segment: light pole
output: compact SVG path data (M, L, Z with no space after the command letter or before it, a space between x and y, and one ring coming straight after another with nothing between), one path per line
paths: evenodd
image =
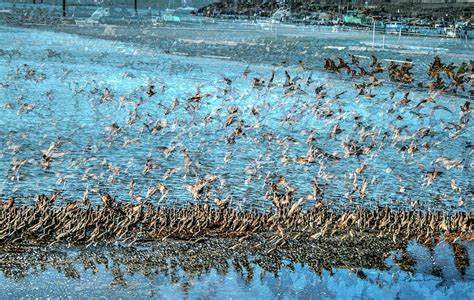
M373 34L372 38L373 36L372 43L372 49L376 48L375 47L375 20L372 16L373 22Z

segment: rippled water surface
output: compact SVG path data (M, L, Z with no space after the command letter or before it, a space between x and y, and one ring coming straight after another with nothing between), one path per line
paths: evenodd
M472 122L460 131L450 127L459 122L460 108L468 100L466 92L457 95L402 88L387 81L369 91L376 96L370 99L359 95L348 76L323 72L320 64L316 70L302 70L296 66L249 64L225 60L168 55L150 46L91 38L57 32L2 27L0 31L1 48L8 52L0 57L1 106L0 115L0 168L2 193L30 205L34 194L62 191L62 201L78 199L87 188L92 198L98 200L96 192L107 191L114 196L127 200L131 196L145 198L148 190L159 182L168 188L167 196L156 195L151 199L169 203L186 203L193 200L186 187L209 175L219 175L208 198L224 199L249 207L267 207L270 202L263 197L271 184L283 175L289 184L297 189L296 196L301 197L311 194L313 177L317 177L327 202L345 204L350 200L370 206L384 204L405 206L417 202L433 207L458 206L460 196L465 208L472 208ZM345 157L342 144L354 140L362 148L373 147L367 155ZM297 163L298 158L305 157L310 147L319 149L319 157L310 164ZM268 78L275 69L273 86L253 87L252 78ZM299 87L293 92L284 88L286 70ZM427 56L417 66L415 75L423 79L425 67L433 57ZM394 102L400 101L407 91L412 102L389 112ZM56 146L47 165L42 164L42 155L51 146ZM430 184L426 181L426 173L435 170L443 173ZM323 84L327 95L324 99L316 99L314 89ZM144 167L149 159L160 166L144 174ZM412 156L401 148L415 144L417 148ZM196 92L205 96L198 102L188 101ZM416 104L428 97L434 98L437 103ZM367 165L361 174L353 173L360 164ZM155 95L149 96L147 92L149 84L154 85ZM428 135L417 134L419 128L430 128ZM439 161L440 156L455 163L448 166ZM334 137L329 136L337 123L340 129ZM461 190L453 191L452 179ZM229 110L235 108L236 112L229 119ZM186 168L185 155L192 159Z
M188 255L195 256L192 260L181 257L171 257L152 247L130 250L117 248L33 250L28 254L17 253L17 260L1 266L0 281L0 292L5 298L30 297L67 297L146 298L173 299L177 297L204 298L317 298L384 298L389 299L414 297L436 299L470 299L474 274L472 265L461 270L454 260L451 246L444 243L430 249L411 242L404 251L394 251L385 261L385 270L373 268L332 268L316 271L314 262L297 263L275 254L275 258L263 258L258 256L242 258L214 258L214 263L209 263L204 257L189 250ZM396 261L402 254L412 262L407 266ZM473 250L472 245L468 245L467 250L472 258ZM30 260L29 264L22 263L21 258ZM153 259L156 252L161 259Z

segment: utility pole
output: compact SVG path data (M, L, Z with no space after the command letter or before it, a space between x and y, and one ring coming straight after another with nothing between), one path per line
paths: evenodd
M136 15L137 13L137 7L138 9L137 4L137 0L134 0L134 7Z
M62 4L63 8L63 17L67 16L66 15L66 0L63 0L63 6Z

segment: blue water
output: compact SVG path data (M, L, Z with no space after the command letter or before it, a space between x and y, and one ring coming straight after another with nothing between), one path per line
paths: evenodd
M328 204L346 204L355 182L361 188L366 181L367 191L365 195L353 193L351 201L369 206L384 204L396 206L410 206L414 201L433 207L457 207L461 196L465 205L460 209L472 209L472 148L465 147L472 141L473 126L470 122L462 131L442 130L451 123L458 123L461 105L468 99L456 95L410 90L411 105L397 107L394 113L387 113L393 102L401 100L405 91L388 82L372 90L376 97L369 99L358 95L347 76L331 74L316 70L298 70L297 66L278 67L213 59L173 56L149 46L90 38L56 32L2 27L0 31L1 48L6 51L17 50L22 54L1 55L0 79L1 85L0 112L0 188L5 197L16 196L18 203L31 204L34 194L62 191L61 202L79 199L88 187L92 201L98 201L98 191L107 191L125 201L130 201L128 186L133 177L135 197L144 197L149 188L160 182L170 190L161 203L182 204L194 201L185 187L208 175L218 175L210 199L226 199L237 205L248 207L269 207L270 203L264 196L271 182L283 175L289 184L297 189L296 197L304 197L312 192L311 179L317 176ZM341 144L346 141L359 139L360 130L352 118L360 115L365 131L376 134L367 138L365 146L375 143L375 149L368 155L345 158ZM305 156L309 146L305 142L313 131L314 145L342 160L319 158L314 164L302 165L293 162L298 157ZM285 97L284 70L288 70L292 77L299 76L301 91ZM255 77L269 78L273 68L276 72L275 86L271 88L253 88L250 81ZM47 169L40 165L42 152L55 142L61 143ZM419 112L431 116L419 119L410 111L422 98L435 97L436 103L427 103ZM234 144L227 144L227 138L235 129L239 120L243 120L245 137L238 136ZM195 113L187 107L187 99L198 92L209 94L197 104ZM423 185L426 172L436 169L444 173L430 185ZM325 83L328 98L318 101L314 96L314 88ZM230 106L238 107L234 123L226 128L225 123ZM412 156L398 149L413 142L417 143L418 151ZM442 156L450 160L460 160L449 170L435 160ZM144 175L143 169L148 159L162 166ZM430 135L422 138L413 135L420 127L431 127ZM182 154L186 150L193 162L187 175ZM16 172L11 171L13 159L28 161ZM151 126L160 123L164 128L151 135L143 124ZM146 93L148 80L155 85L156 95L149 97ZM330 117L319 117L310 111L315 104L322 114L332 112ZM337 123L343 131L332 139L328 135ZM403 128L397 143L392 143L394 128ZM366 164L365 170L354 179L354 171L362 163ZM114 122L122 129L113 135L109 129ZM314 82L307 87L301 82L310 75ZM225 96L225 77L233 81ZM462 191L456 193L451 187L452 178ZM167 114L175 97L180 104ZM451 111L430 109L435 105L442 105ZM29 80L25 75L30 68L36 71ZM29 111L19 110L25 103L33 108ZM395 94L393 100L385 99L392 90ZM340 92L346 92L338 99L331 98ZM163 153L166 148L172 150L168 157ZM256 117L251 112L254 107L259 113ZM262 137L272 134L271 141ZM389 138L382 142L384 132ZM420 147L427 142L430 148ZM247 79L242 75L247 68ZM426 65L432 58L426 57Z
M80 261L88 258L79 251L71 249L59 251L51 249L49 255L56 253L54 260L46 255L44 262L36 267L26 267L20 275L15 276L8 266L2 267L3 271L0 275L0 293L3 298L69 297L76 298L88 297L101 298L145 298L174 299L178 297L223 299L232 298L242 299L247 298L285 299L300 298L323 299L332 298L345 299L349 298L392 299L398 298L407 299L417 298L424 299L472 299L472 283L474 279L474 270L471 263L462 276L454 265L451 247L443 243L437 246L431 254L426 247L413 243L407 247L407 253L416 261L412 272L402 271L393 259L400 254L394 252L385 261L387 268L383 270L362 268L357 270L365 275L359 276L354 272L344 268L325 269L319 274L309 265L284 260L272 270L261 266L257 257L249 257L247 267L237 270L231 258L213 267L186 271L183 267L184 262L167 260L159 267L148 267L148 262L142 267L134 267L124 263L127 259L105 248L102 262L87 266ZM441 268L441 273L437 277L431 273L436 266ZM472 258L473 250L472 245L466 245ZM95 256L88 257L93 261Z
M268 208L272 202L264 197L270 184L282 176L296 189L296 199L312 193L311 181L316 175L327 203L340 206L349 204L348 195L356 183L359 187L367 183L367 194L352 193L352 202L371 207L383 204L406 208L416 201L430 208L472 210L474 204L472 185L472 146L472 122L459 132L442 129L458 121L461 106L467 99L465 94L457 95L402 88L388 81L373 90L374 98L358 97L348 76L321 72L322 61L311 62L319 69L301 71L294 65L285 67L266 64L170 55L153 46L99 39L36 29L0 28L0 83L0 192L2 199L14 195L18 205L33 205L33 195L63 191L57 205L81 198L87 188L92 202L99 202L99 192L105 191L125 201L143 201L149 188L160 182L169 189L167 196L156 195L147 201L169 205L182 205L195 201L185 187L208 175L218 175L209 200L226 199L236 206ZM216 268L197 275L178 270L178 279L172 280L167 272L152 273L128 270L119 261L112 259L92 270L79 263L80 251L68 249L52 264L25 270L24 276L14 277L7 266L0 263L0 298L36 297L177 298L391 298L470 299L474 270L471 262L463 276L455 266L451 246L442 243L431 251L412 242L406 251L416 260L414 272L402 271L395 261L401 253L394 253L386 259L387 270L363 269L365 280L343 267L317 274L310 266L285 262L276 273L264 271L255 258L251 261L253 276L236 271L229 260L227 272L223 273ZM445 62L465 60L472 48L457 45L450 41L406 38L400 45L394 37L387 37L388 49L369 52L371 34L315 32L296 28L298 33L321 39L301 44L302 50L341 55L356 49L388 58L414 54L417 67L416 76L422 77L433 53L439 53ZM369 155L345 158L341 143L360 138L353 117L360 116L366 132L374 132L376 146ZM306 155L309 131L313 131L315 146L342 159L318 158L314 164L300 165L293 160ZM398 150L414 141L413 135L421 127L431 127L431 135L415 140L419 148L413 157ZM285 69L294 77L299 75L301 92L285 96ZM276 72L274 87L253 88L250 81L255 77L269 78L272 70ZM410 111L422 98L435 97L436 104L427 103L419 112L432 116L419 119ZM42 154L53 143L59 143L48 168L41 166ZM195 113L187 107L187 99L198 92L210 94L197 103ZM228 145L227 138L235 129L239 120L243 121L245 134ZM407 90L412 101L407 107L398 106L392 114L387 112L394 101L400 101ZM424 173L434 169L444 173L430 185L424 184ZM324 83L328 97L322 101L314 98L314 89ZM238 108L233 125L225 126L230 105ZM451 169L436 161L440 156L459 162ZM150 134L144 123L161 124L163 128L154 134ZM148 159L161 166L144 174L143 169ZM113 282L112 268L123 274L124 282ZM187 173L182 151L186 151L193 162ZM149 79L155 86L156 95L149 97L146 92ZM342 130L334 139L328 136L337 122ZM392 143L393 129L404 127L397 142ZM282 61L288 40L280 36ZM319 105L317 112L332 113L329 117L316 116L311 109ZM354 171L363 162L366 169L354 179ZM12 171L14 160L26 160L19 169ZM244 37L246 32L229 36L230 42ZM314 82L307 86L300 82L311 75ZM436 105L442 105L453 112L431 109ZM121 128L117 133L110 132L113 122ZM432 275L434 267L441 268L441 276ZM128 191L132 178L134 182L133 198ZM452 190L451 179L455 180L460 191ZM469 258L473 257L472 244L467 244ZM389 132L387 142L382 142L383 132ZM226 85L224 78L232 79L231 88ZM170 111L175 97L180 103ZM347 92L336 99L332 97L340 92ZM459 197L463 198L463 206L459 207ZM297 35L286 32L292 40ZM393 90L393 100L386 99ZM420 146L429 142L430 148Z

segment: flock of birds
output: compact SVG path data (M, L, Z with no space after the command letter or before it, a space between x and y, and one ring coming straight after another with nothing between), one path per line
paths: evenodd
M413 64L412 60L408 59L399 65L393 61L385 68L376 56L372 55L370 65L368 70L360 65L359 59L355 56L351 54L351 63L346 63L343 58L338 58L337 64L329 57L325 61L324 69L329 71L338 72L344 71L349 75L356 77L367 77L370 81L359 84L355 84L353 88L360 89L360 95L366 95L366 88L374 87L384 82L375 78L376 74L382 73L387 70L389 79L394 82L398 82L407 84L415 82L414 74L412 72ZM435 80L432 82L418 82L417 87L428 88L432 90L440 90L446 92L456 93L458 91L466 92L465 85L467 84L472 85L474 80L473 72L474 66L474 61L471 60L469 64L464 62L457 66L453 63L447 64L442 63L441 58L436 56L433 61L429 66L427 72L429 78Z
M246 67L241 76L224 76L212 83L198 84L195 92L183 91L159 78L150 78L131 92L122 94L112 86L94 79L86 82L72 79L73 69L50 75L31 64L23 64L10 69L0 88L8 91L9 100L4 98L2 115L19 120L13 128L3 127L0 156L10 160L3 179L4 198L0 203L0 241L13 243L24 240L82 241L88 243L111 239L140 240L168 237L187 238L201 234L246 235L253 232L276 231L284 243L286 232L302 232L314 237L344 233L352 234L377 230L393 239L412 238L428 243L441 233L450 234L472 240L473 219L471 211L474 191L470 178L474 145L469 139L473 132L470 124L474 62L457 65L444 63L436 56L427 71L429 82L416 82L411 61L386 65L373 56L368 66L358 61L362 58L351 55L350 61L326 59L323 69L335 73L344 72L350 76L353 90L331 86L348 79L337 74L321 80L301 62L294 68L275 68L267 77ZM421 206L458 207L455 214L392 210L388 206L417 209ZM19 83L31 87L48 86L36 102L29 94L17 94ZM57 181L46 189L50 195L36 197L35 207L31 207L32 193L46 193L41 185L29 186L31 180L44 181L53 178ZM47 123L51 131L39 136L37 129L23 125L31 116ZM67 54L48 49L45 60L52 64L60 62ZM135 80L133 60L120 66L132 68L121 75L121 81ZM74 110L61 118L60 101L71 101ZM10 61L22 59L21 52L1 50L0 58L8 56ZM58 100L57 91L68 86L71 100ZM73 129L69 128L77 112L86 118ZM103 62L106 57L93 57L90 62ZM23 195L26 200L17 201L15 194ZM243 92L241 81L250 82ZM46 145L47 149L39 150L36 145ZM169 98L171 90L178 94Z
M287 245L289 240L331 238L337 236L344 238L362 237L369 233L381 238L388 238L396 245L412 239L428 245L435 245L443 238L454 243L459 240L474 241L474 217L472 212L449 213L394 210L387 208L379 208L372 210L361 208L351 211L337 212L325 206L322 202L307 211L300 208L301 202L287 203L285 196L279 197L276 211L264 213L255 210L249 211L240 211L225 207L212 208L207 204L175 208L156 206L148 202L144 204L134 204L117 201L107 194L101 196L102 206L92 206L88 203L71 203L64 207L53 207L55 199L42 195L35 198L35 207L18 207L10 206L0 210L0 241L4 245L14 245L20 243L47 244L51 245L60 242L91 245L103 242L121 242L131 244L138 242L162 240L169 238L182 240L215 237L238 237L244 240L255 234L275 233L270 240L275 241L275 247Z

